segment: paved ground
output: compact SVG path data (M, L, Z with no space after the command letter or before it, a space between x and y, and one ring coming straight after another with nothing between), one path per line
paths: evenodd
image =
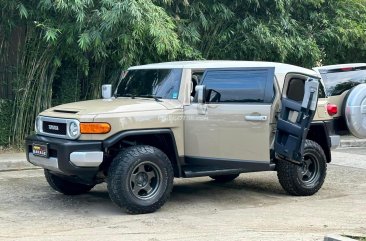
M275 172L244 174L230 184L218 184L207 178L176 180L171 199L162 209L153 214L132 216L125 214L112 204L109 199L105 185L99 185L88 194L71 197L59 194L49 188L40 169L0 172L0 240L146 240L150 241L167 240L322 240L325 235L331 233L366 236L366 157L366 148L354 148L352 149L340 149L333 152L333 164L328 165L328 175L325 184L319 193L310 197L293 197L286 194L279 185Z
M333 158L332 164L337 165L350 167L361 168L366 169L366 148L360 148L354 147L356 148L340 148L333 150L332 155L332 160Z
M366 155L366 148L339 148L332 151L337 153L335 154L337 155L339 153L345 153L361 155Z

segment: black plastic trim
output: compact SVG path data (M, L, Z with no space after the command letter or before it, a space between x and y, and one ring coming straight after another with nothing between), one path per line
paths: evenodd
M185 177L193 177L214 175L218 175L235 174L247 172L270 171L274 170L275 166L268 161L258 161L242 160L224 159L214 158L198 157L186 156L185 159L186 165L183 169Z
M44 144L48 145L51 156L58 159L58 167L61 173L66 176L76 176L88 183L93 183L96 175L99 170L99 167L78 167L74 165L70 162L70 153L77 151L102 151L102 141L80 141L64 139L43 136L37 135L31 135L26 138L25 142L26 148L26 154L28 162L29 160L29 155L32 149L31 148L33 143L37 143Z
M326 143L324 147L322 144L323 143L317 143L320 144L322 146L323 150L324 151L327 158L327 163L331 162L331 149L332 145L330 136L335 134L334 125L333 121L331 120L327 121L313 121L311 124L309 129L311 130L311 127L314 126L318 126L324 130L325 139ZM317 141L317 138L315 138L314 141ZM319 136L322 133L318 133ZM329 147L326 149L324 148Z
M183 163L184 159L180 157L179 158L176 142L174 135L174 134L171 129L163 128L165 129L147 129L133 130L123 131L116 134L103 141L102 145L104 149L107 149L118 143L118 142L127 137L145 135L151 135L168 134L170 135L173 142L175 157L175 164L177 165L178 171L178 177L182 176L182 169L181 167Z
M169 129L143 129L141 130L132 130L124 131L117 133L103 141L103 148L108 148L118 143L118 142L126 137L131 136L143 135L156 134L170 134L174 136L171 130Z
M339 135L350 135L349 129L348 129L346 121L343 114L343 116L339 117L337 117L333 118L333 122L334 132L335 133Z
M334 127L332 121L315 121L311 123L310 127L311 129L311 126L322 126L324 129L326 137L327 142L327 146L330 147L331 147L331 142L330 135L334 134Z

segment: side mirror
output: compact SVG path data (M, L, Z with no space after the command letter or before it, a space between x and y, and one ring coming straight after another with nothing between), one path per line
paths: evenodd
M203 104L205 103L206 89L205 85L197 85L195 88L196 92L197 100L198 103Z
M110 99L112 96L112 85L110 84L104 84L106 85L102 85L102 98L105 99Z

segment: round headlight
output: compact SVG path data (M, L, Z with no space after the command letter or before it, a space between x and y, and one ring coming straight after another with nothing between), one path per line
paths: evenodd
M36 133L40 133L42 130L42 121L40 116L37 116L35 122L35 131Z
M70 137L74 138L78 137L79 133L80 133L79 130L79 126L76 122L72 121L74 122L70 122L69 127L69 133Z

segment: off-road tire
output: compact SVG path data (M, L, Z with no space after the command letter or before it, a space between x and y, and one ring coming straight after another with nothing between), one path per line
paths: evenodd
M173 187L174 172L173 171L172 165L165 153L155 147L144 145L138 145L123 149L113 160L108 170L107 183L109 195L113 203L128 213L133 214L151 213L157 210L166 202L169 197ZM140 186L136 183L139 179L139 175L145 171L145 173L155 173L155 177L153 177ZM150 194L146 190L142 189L138 192L134 191L142 187L148 185L155 192ZM142 172L138 169L142 166ZM153 182L155 183L155 187L151 184ZM152 170L145 170L150 167ZM147 194L144 196L144 191Z
M236 179L239 175L240 174L231 174L227 175L224 175L210 176L210 178L214 179L215 182L223 183L232 181L232 180Z
M44 170L45 177L49 185L55 190L66 195L77 195L86 193L90 191L94 186L95 185L88 185L69 181L59 176L52 174L49 170L45 169Z
M309 160L310 158L314 169L313 173L317 173L314 177L311 182L307 182L299 176L303 175L302 174L303 167L290 162L282 160L278 160L277 167L277 174L279 181L281 185L289 194L297 196L309 196L315 194L322 186L324 182L326 175L327 164L326 161L326 157L322 148L319 144L315 142L310 140L306 140L304 150L304 159ZM316 172L314 166L317 165Z

